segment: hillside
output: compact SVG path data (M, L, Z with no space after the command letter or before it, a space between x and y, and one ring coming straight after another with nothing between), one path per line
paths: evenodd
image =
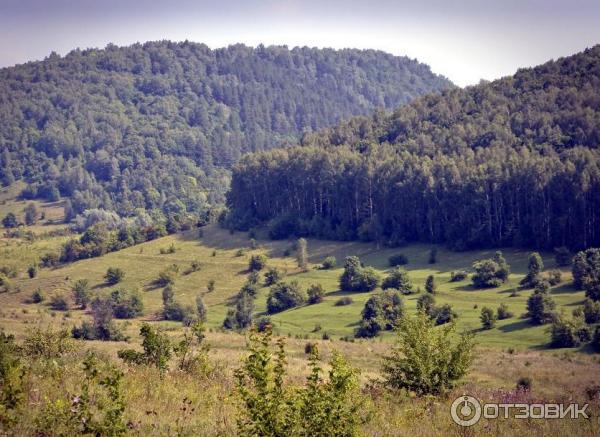
M429 67L414 60L371 50L341 50L260 46L256 48L239 45L213 50L202 44L161 41L124 47L108 46L104 49L75 50L63 57L53 54L43 60L0 70L0 179L5 185L22 179L30 184L24 197L57 200L61 195L71 198L76 213L94 207L117 211L124 216L131 215L138 209L161 210L167 214L203 213L209 206L223 202L231 165L245 152L264 150L287 143L296 143L303 133L324 128L351 116L371 113L377 108L396 108L421 95L451 87L449 80L431 73Z
M255 154L245 157L234 171L229 202L232 212L229 225L243 230L270 220L271 235L280 239L290 235L313 235L344 240L359 238L394 245L414 241L444 243L455 249L489 247L510 245L547 248L565 245L575 249L600 245L600 45L581 53L533 68L518 71L514 76L464 89L453 89L420 98L387 116L359 117L320 132L305 135L301 147Z

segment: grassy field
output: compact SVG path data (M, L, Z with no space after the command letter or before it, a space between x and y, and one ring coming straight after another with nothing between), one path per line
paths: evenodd
M477 290L472 288L469 280L458 282L449 282L451 271L470 268L474 260L493 256L493 251L450 252L439 246L437 264L428 264L430 246L414 245L398 249L378 249L371 243L321 241L308 239L311 268L307 273L299 270L293 257L283 255L293 244L289 241L258 240L256 250L250 250L250 239L246 233L231 233L212 225L205 228L203 237L199 239L196 230L169 236L97 258L80 261L53 269L42 269L34 280L27 277L25 267L45 251L56 249L65 237L38 240L33 243L7 241L0 263L15 264L21 267L21 273L14 281L14 291L0 295L1 312L0 324L20 331L18 325L30 323L40 319L63 319L64 323L74 323L87 316L83 311L73 308L64 322L64 314L53 314L45 304L25 304L31 293L38 288L49 297L56 293L69 295L73 282L81 277L89 280L94 293L107 293L116 288L141 291L145 305L145 314L138 320L127 323L134 335L139 321L152 321L174 327L179 324L159 321L162 304L161 289L154 286L153 282L161 271L171 264L177 264L182 272L175 285L175 299L184 304L194 304L197 295L201 294L208 308L208 326L218 329L221 325L231 300L246 280L248 260L252 254L264 253L269 256L268 265L277 267L286 272L285 280L297 280L304 289L313 284L321 284L327 292L323 303L296 308L271 316L276 329L283 334L320 337L324 331L335 337L352 335L360 316L360 312L371 293L346 293L338 291L338 279L343 269L321 270L317 267L325 256L334 255L341 265L345 256L358 255L365 264L373 266L385 275L389 256L400 251L408 257L410 263L405 266L414 284L422 289L427 275L434 275L438 284L437 303L450 303L459 315L458 324L460 329L476 330L480 327L479 314L484 305L494 309L502 303L506 303L516 317L500 321L493 330L477 331L477 341L486 346L540 348L548 342L547 327L531 325L520 316L525 312L526 301L532 290L518 290L518 281L524 276L528 251L505 248L504 254L512 269L509 282L495 289ZM563 269L563 281L550 291L560 311L570 312L584 300L584 292L572 289L569 269ZM124 269L125 279L115 287L107 287L103 277L110 266ZM256 302L258 315L264 312L268 288L261 288ZM419 293L404 297L408 312L414 312ZM353 303L346 306L334 306L341 296L351 296ZM552 254L543 254L546 269L555 268ZM200 262L200 271L184 274L194 259ZM172 244L177 248L174 254L161 254L159 250ZM206 287L210 280L215 280L216 290L208 294ZM319 332L312 333L318 324L321 328ZM384 340L392 334L383 334Z
M268 266L275 266L285 272L285 281L297 280L304 289L319 282L327 292L323 302L282 312L271 317L277 333L287 337L289 378L299 384L309 369L304 349L307 339L318 344L326 361L336 349L360 370L363 387L381 376L381 357L389 351L392 332L371 340L342 341L340 337L352 335L364 304L372 293L342 293L337 288L344 257L357 254L365 264L374 266L384 277L390 254L403 253L410 259L406 267L415 286L423 289L426 276L433 274L438 284L437 303L450 303L457 312L459 330L473 330L476 335L476 359L464 383L444 397L432 399L365 390L372 402L373 419L360 430L365 434L387 436L408 435L418 428L423 435L479 435L493 433L497 435L595 435L598 428L597 414L589 421L483 421L472 429L459 428L450 421L449 406L456 396L466 392L481 399L495 400L504 396L514 396L516 380L523 376L533 378L533 391L520 401L589 401L585 390L600 384L600 357L585 351L545 349L549 339L546 326L532 326L522 316L530 290L518 290L518 283L525 273L529 251L506 248L503 252L512 270L509 282L498 289L474 290L469 281L449 282L451 271L470 268L475 260L493 256L494 251L450 252L439 246L437 264L428 264L430 246L416 245L393 249L381 249L369 243L308 240L310 269L303 273L297 266L291 241L274 241L258 238L253 251L248 233L231 233L213 225L204 228L202 237L194 230L162 238L97 258L79 261L52 269L41 269L37 277L29 279L26 268L45 253L58 250L67 237L48 237L45 232L60 225L42 223L33 228L40 237L31 242L13 238L2 238L0 245L0 265L12 265L19 271L10 292L0 294L0 327L22 339L35 326L73 327L91 315L72 304L68 311L51 311L47 302L53 294L64 294L70 298L73 281L84 278L89 280L94 294L105 294L117 288L140 291L145 305L144 315L134 320L117 322L131 338L128 342L80 342L77 353L89 348L108 354L118 363L116 351L139 345L139 325L145 321L162 327L175 339L183 333L182 323L161 321L161 289L152 284L161 271L171 264L177 264L182 272L175 284L175 299L183 304L193 304L197 295L201 295L208 307L207 340L211 347L210 358L219 370L208 378L172 372L160 380L151 368L125 368L126 417L132 422L132 433L142 435L235 435L236 406L233 373L245 351L245 334L222 331L221 326L231 300L246 280L250 255L261 253L268 255ZM74 357L62 370L37 379L29 392L33 418L23 422L22 433L27 436L40 407L76 391L80 380L80 358ZM569 313L584 300L583 291L572 289L570 270L562 269L562 282L550 291L560 311ZM481 332L479 317L482 306L497 307L505 302L516 317L498 322L494 329ZM119 267L125 271L124 281L113 287L106 286L103 278L108 267ZM339 267L332 270L319 270L319 263L328 255L336 256ZM268 288L261 288L256 302L258 315L264 312ZM38 287L46 297L45 303L29 304L29 297ZM404 298L408 313L414 313L418 293ZM9 199L2 207L20 214L25 203L18 207ZM184 399L191 401L198 414L191 415L183 411ZM545 269L555 268L552 254L543 253ZM351 306L334 306L342 295L353 298ZM200 270L186 274L193 260L200 263ZM206 287L210 280L215 280L216 290L209 294ZM177 249L171 254L160 254L172 244ZM52 210L57 205L39 204L39 208ZM598 412L598 399L592 401L592 411ZM329 334L331 340L321 340L324 331Z

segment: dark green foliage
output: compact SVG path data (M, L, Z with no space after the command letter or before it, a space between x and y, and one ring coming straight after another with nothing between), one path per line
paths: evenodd
M14 213L10 212L3 218L2 223L5 228L14 228L18 226L18 222L16 217Z
M328 256L323 260L322 265L322 269L326 270L333 269L337 266L337 259L333 256Z
M532 295L528 298L527 305L527 314L533 324L544 324L552 321L556 305L552 298L547 293L547 289L545 292L543 287L537 287Z
M329 364L330 368L328 381L323 380L318 348L312 344L308 347L310 373L304 387L292 388L286 384L286 358L283 339L277 340L275 355L271 351L271 329L266 329L262 334L252 333L249 340L250 355L242 361L240 368L236 370L235 375L238 392L242 400L238 422L238 433L243 436L275 436L304 435L351 436L358 435L358 426L367 419L363 396L360 392L358 381L358 371L350 367L342 357L335 351Z
M564 246L561 246L554 249L555 259L556 264L560 267L565 267L571 265L572 260L573 256L568 248Z
M212 279L208 281L207 286L207 292L210 293L214 292L216 287L216 283L214 279L213 281Z
M416 317L402 317L398 329L397 343L390 354L384 358L383 371L386 385L397 389L402 388L421 394L439 394L453 387L459 379L467 373L473 358L472 350L473 346L472 336L463 332L456 340L454 335L455 327L453 323L437 329L431 320L420 312Z
M450 304L445 304L434 308L433 314L436 325L441 325L446 324L451 322L458 317L458 314L455 312Z
M125 274L123 270L119 268L113 267L109 267L104 277L107 284L112 285L114 285L122 281L123 278Z
M581 53L518 72L513 76L463 89L454 89L420 98L388 115L377 112L371 118L357 117L318 133L305 135L301 146L245 156L233 171L231 192L228 197L232 222L254 224L293 215L292 233L345 240L368 236L391 245L400 245L407 242L446 243L454 249L461 249L515 245L547 249L568 244L571 250L600 245L597 225L600 221L600 173L597 168L600 157L596 128L600 121L600 109L594 102L600 86L600 45ZM381 234L360 232L365 228L382 230Z
M255 325L257 332L264 332L268 329L272 329L273 324L270 318L268 317L263 316L258 319L255 323Z
M65 296L58 294L60 295L54 295L50 300L50 306L53 310L58 311L65 311L69 309L69 305L67 300Z
M75 302L78 305L83 309L85 309L91 300L90 291L89 281L86 279L78 279L74 284L72 288Z
M298 282L292 281L293 282L286 283L280 282L271 287L267 300L267 311L271 314L283 311L303 304L306 300L305 293L300 288Z
M44 296L41 290L39 288L35 290L32 295L31 300L32 303L40 303L44 301Z
M452 271L451 274L450 281L453 282L459 282L466 279L468 277L468 273L465 271Z
M36 224L38 219L38 212L37 208L34 203L30 203L25 207L24 212L24 218L25 224L29 226L32 225Z
M497 319L496 315L492 309L488 307L483 307L481 310L480 318L482 326L482 328L486 330L491 329L494 327Z
M344 270L339 280L340 290L345 291L373 291L379 284L379 276L375 269L368 267L363 267L358 257L354 256L350 256L345 258Z
M554 317L550 328L551 338L550 346L555 348L578 347L581 343L581 339L578 333L580 327L577 321L569 320L561 316Z
M254 298L247 293L241 292L236 296L235 307L228 310L226 317L223 323L223 327L227 329L245 329L251 326L252 322L252 315L254 311Z
M196 310L198 318L198 319L201 323L205 323L206 321L208 310L201 296L200 295L196 297Z
M30 267L29 265L27 272L30 279L36 278L38 270L37 265L31 265Z
M502 303L497 309L497 319L500 320L511 318L515 315L511 312L506 304Z
M377 336L382 330L390 330L395 328L404 314L404 304L400 293L396 290L388 290L371 296L366 302L361 314L362 318L360 324L355 333L355 337L363 337L367 338Z
M573 259L572 271L574 284L578 289L582 288L586 290L586 296L591 299L596 301L600 301L600 248L591 248L589 249L578 253Z
M290 50L281 46L251 48L240 44L213 51L201 43L160 41L120 48L110 44L106 49L75 50L64 57L54 57L5 69L0 72L0 95L5 96L0 105L0 142L3 146L0 173L4 184L24 178L30 183L22 197L55 200L61 195L70 197L76 214L97 207L129 215L137 208L160 209L167 215L202 214L213 204L223 202L228 176L227 171L242 154L298 141L303 133L321 129L353 115L369 114L379 107L394 108L426 93L447 88L452 84L416 61L375 51L317 49L304 47Z
M548 283L552 286L558 285L560 283L562 279L562 275L561 271L557 269L554 269L549 272L548 273Z
M473 265L474 272L471 277L473 284L477 288L499 287L503 282L505 282L508 276L507 269L508 269L507 265L502 263L503 258L496 257L493 259L486 259L475 262Z
M114 317L112 300L103 298L97 298L92 301L91 306L93 323L84 321L80 327L73 327L72 334L74 338L90 340L117 341L124 341L126 338L114 323L113 318Z
M307 291L308 301L309 304L315 304L319 303L323 301L324 294L324 290L321 284L314 284L309 287Z
M258 254L256 255L252 255L249 261L249 265L248 267L249 271L259 271L265 268L267 261L267 256L263 254Z
M143 312L143 302L138 292L129 292L122 290L114 290L110 296L111 303L113 307L113 313L116 318L121 319L129 319L139 317Z
M264 275L265 277L264 285L266 286L270 286L275 284L281 280L282 279L283 275L280 270L275 267L272 267L267 270Z
M426 279L425 285L425 289L427 293L434 294L436 291L437 287L434 276L433 275L429 275Z
M532 378L528 377L520 377L517 382L516 387L517 391L531 391L533 383L532 382Z
M24 384L24 375L23 366L19 354L19 348L14 340L14 336L6 334L3 329L0 332L0 427L5 432L11 429L18 420L19 410L25 399L26 392Z
M591 343L592 348L597 352L600 353L600 325L596 326L593 337Z
M435 302L435 298L430 294L423 294L417 299L417 303L416 305L417 311L422 312L432 318L435 318L436 310Z
M160 331L153 328L145 322L140 329L140 334L143 339L142 344L143 352L138 352L130 349L118 351L118 356L126 362L131 364L155 366L163 375L168 368L168 362L172 354L173 348L169 339L165 334Z
M335 302L335 306L344 306L349 305L353 303L353 299L351 297L345 296L347 297L342 297Z
M165 269L159 273L158 278L154 281L157 286L161 287L172 286L175 284L179 271L178 266L174 264Z
M520 281L520 285L526 288L531 288L535 287L540 280L540 275L544 268L543 262L541 257L538 252L534 252L530 254L528 262L528 272L524 278Z
M386 290L392 288L398 290L403 294L409 294L413 293L413 285L410 279L406 270L400 267L394 268L382 282L382 289Z
M391 256L390 256L388 261L390 266L393 267L398 266L405 265L409 263L409 261L406 255L402 254L396 254Z
M583 306L583 312L584 318L586 323L591 324L600 322L600 301L593 301L590 299L586 299Z

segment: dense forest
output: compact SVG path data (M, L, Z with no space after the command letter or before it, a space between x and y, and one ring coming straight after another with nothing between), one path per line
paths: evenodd
M303 133L325 128L351 116L371 113L377 108L391 109L407 103L417 96L452 87L449 81L432 73L427 66L410 59L372 50L337 50L236 45L216 50L194 43L151 42L127 47L108 46L104 49L75 50L63 57L53 54L43 60L0 70L0 180L4 185L23 179L29 184L22 197L54 200L61 196L70 196L75 214L90 209L105 209L128 217L141 209L159 211L167 214L200 213L211 205L222 203L229 183L229 168L245 153L298 142Z
M444 243L456 249L509 245L549 248L566 245L574 249L600 245L600 45L581 53L533 68L520 70L514 76L464 89L455 88L422 97L388 115L377 113L371 117L358 117L323 131L304 135L301 146L245 156L234 170L228 202L231 210L227 224L244 229L267 221L272 238L284 238L290 235L315 235L329 238L374 240L385 244L398 245L412 241Z

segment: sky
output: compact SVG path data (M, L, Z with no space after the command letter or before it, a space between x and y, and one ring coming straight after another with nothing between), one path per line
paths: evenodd
M343 48L347 47L379 49L397 55L405 55L430 65L435 73L443 74L459 86L477 84L481 79L491 80L512 74L519 68L537 65L548 60L575 53L600 42L600 0L496 0L467 0L463 1L443 0L371 0L367 1L347 0L172 0L168 1L128 0L0 0L0 68L34 60L41 60L53 51L63 55L76 48L103 47L110 43L125 45L152 40L168 40L202 42L215 49L239 42L254 46L259 44Z

